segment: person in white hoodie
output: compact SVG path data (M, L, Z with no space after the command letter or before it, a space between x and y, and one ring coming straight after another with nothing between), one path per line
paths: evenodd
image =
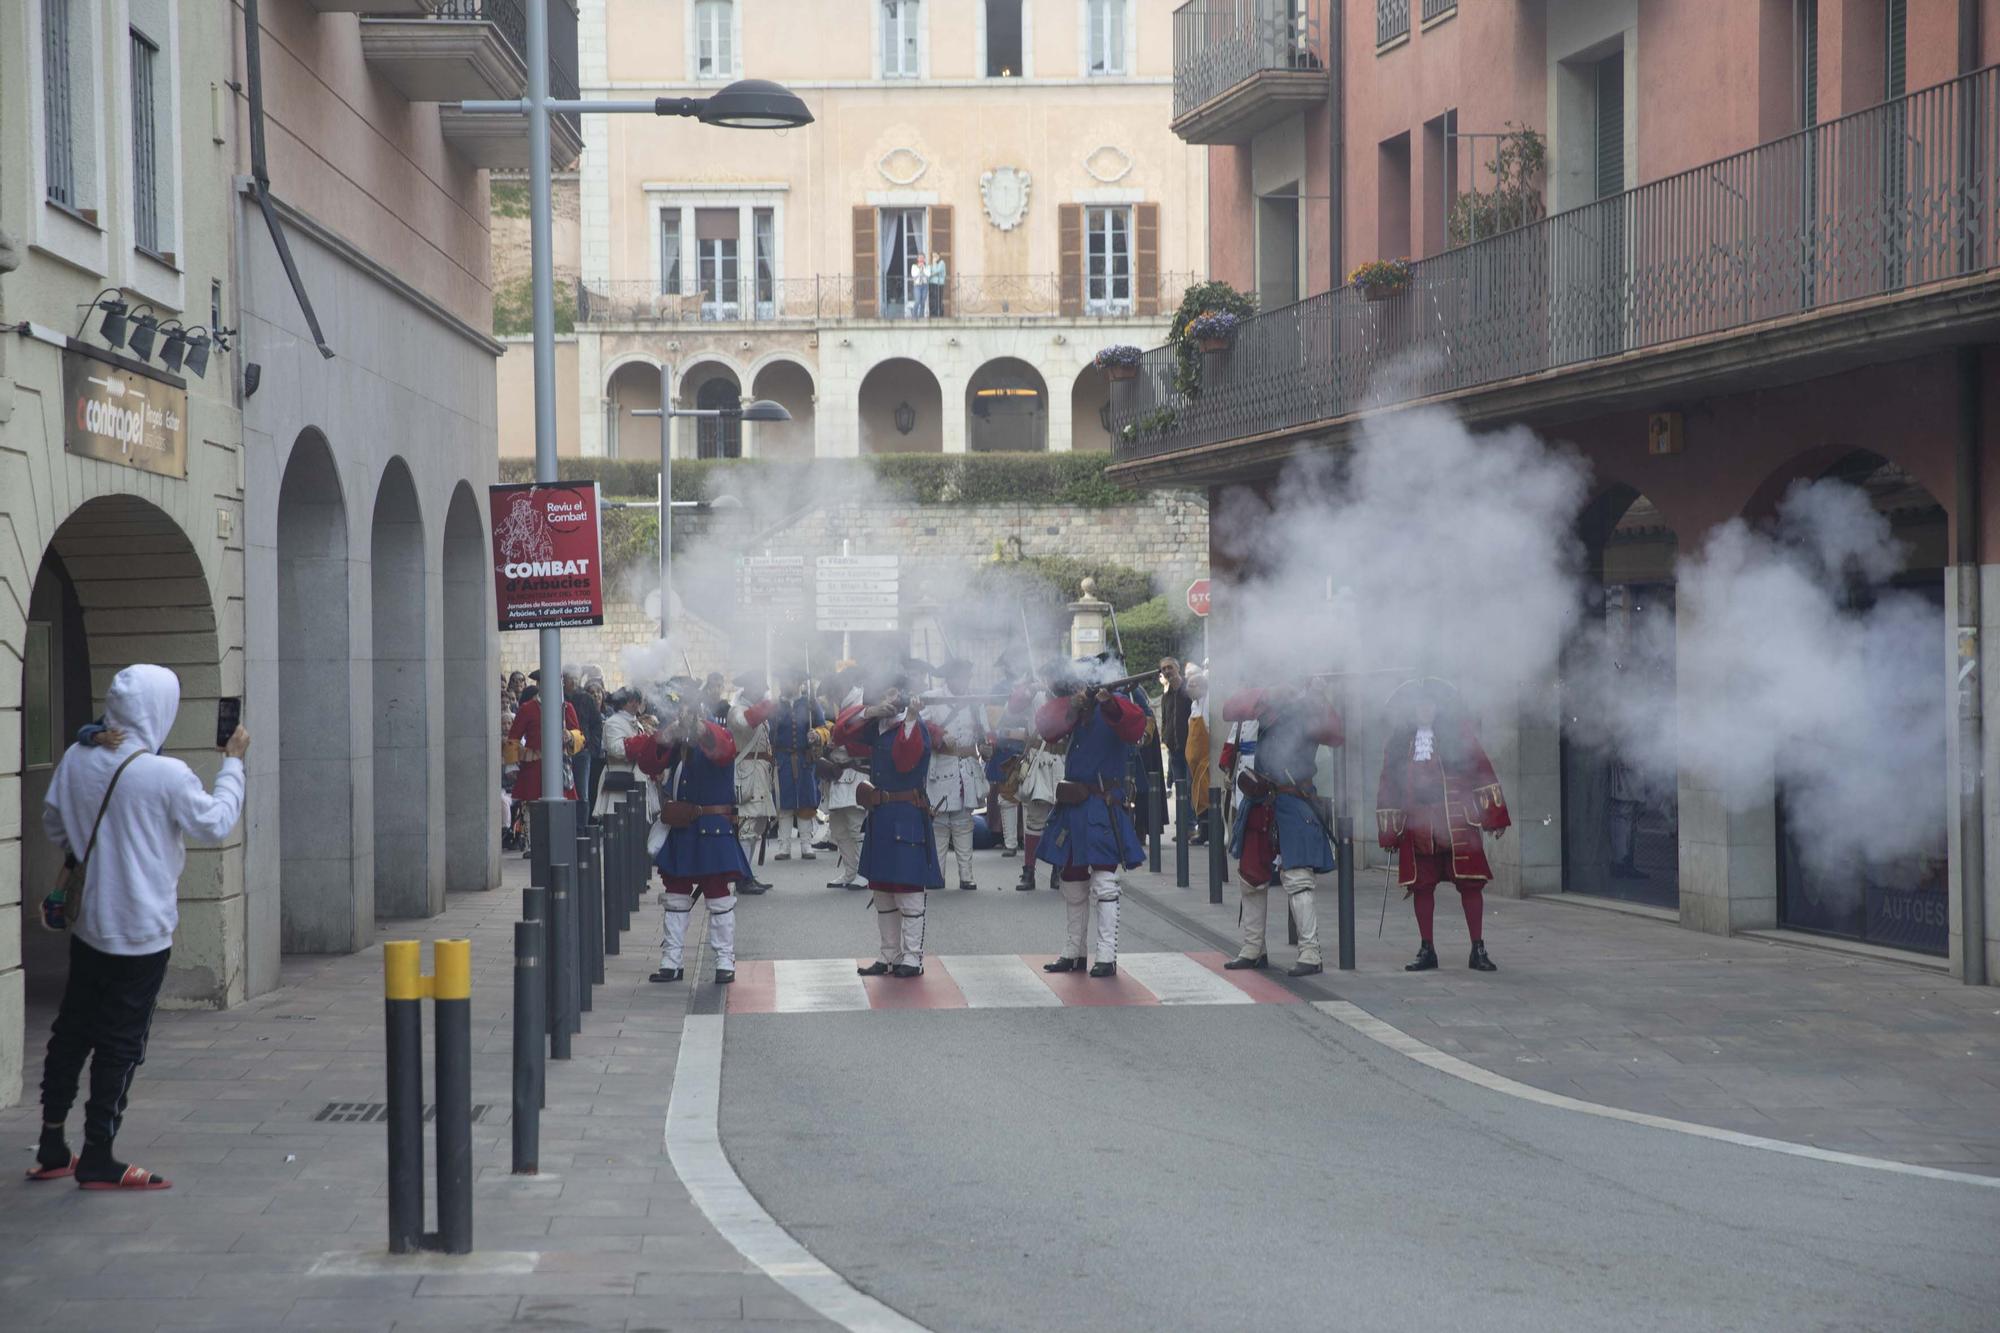
M178 920L177 895L187 841L216 842L232 831L242 810L248 731L239 726L228 741L212 794L183 761L160 754L178 712L181 685L173 672L158 665L134 665L116 673L105 699L104 723L125 737L117 748L78 743L67 750L51 781L43 812L44 832L80 864L81 898L75 906L67 981L47 1049L42 1086L43 1124L34 1180L73 1176L84 1189L166 1189L170 1182L151 1172L116 1160L113 1147L136 1070L143 1062L151 1022ZM87 1057L91 1065L82 1154L72 1156L64 1131Z

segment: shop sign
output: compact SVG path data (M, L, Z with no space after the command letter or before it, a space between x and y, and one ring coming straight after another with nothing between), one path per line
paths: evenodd
M504 484L489 487L489 497L499 629L503 631L594 626L604 623L600 512L595 481Z
M183 480L187 474L187 394L184 386L136 369L136 363L115 360L74 343L62 353L66 452Z

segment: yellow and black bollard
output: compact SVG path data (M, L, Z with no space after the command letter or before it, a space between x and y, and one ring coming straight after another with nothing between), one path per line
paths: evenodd
M387 1116L389 1249L398 1255L429 1247L460 1255L472 1248L472 1183L470 1057L470 940L452 939L434 943L434 976L421 973L421 945L415 941L391 941L384 944L385 1045L387 1073ZM434 999L437 1176L439 1232L429 1237L424 1233L423 1136L422 1001Z

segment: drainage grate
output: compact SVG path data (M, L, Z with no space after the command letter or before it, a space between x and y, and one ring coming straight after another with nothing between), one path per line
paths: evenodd
M316 1122L341 1123L375 1123L385 1121L387 1112L386 1102L329 1102L314 1118ZM474 1104L470 1111L470 1120L475 1123L480 1122L489 1104ZM426 1104L423 1109L423 1119L427 1124L434 1120L436 1111L435 1104Z

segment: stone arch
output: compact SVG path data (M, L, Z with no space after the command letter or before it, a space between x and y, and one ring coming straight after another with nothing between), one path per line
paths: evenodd
M429 753L427 578L423 522L414 482L406 462L391 457L379 482L371 520L370 561L372 649L372 737L375 912L385 918L410 918L434 915L443 908L443 886L429 875Z
M141 661L171 668L180 679L181 706L164 751L186 761L211 782L220 759L212 744L223 681L216 607L200 556L179 524L160 508L136 496L107 494L81 503L51 534L29 585L21 673L19 829L38 831L20 840L22 901L0 911L0 918L18 935L25 990L26 1032L45 1034L67 974L67 940L42 929L29 915L59 868L61 857L39 833L41 807L56 765L79 727L100 715L104 693L118 670ZM226 1004L241 996L241 964L224 961L243 941L242 899L216 891L229 882L222 860L240 850L240 831L223 847L190 849L182 880L183 940L201 944L176 950L163 994L203 1004ZM20 1048L29 1053L40 1049L31 1038Z
M1676 773L1669 722L1639 750L1597 724L1602 702L1589 697L1592 690L1616 691L1618 705L1632 705L1639 715L1670 720L1675 716L1678 534L1656 505L1634 487L1619 482L1606 488L1580 513L1575 530L1584 553L1583 631L1562 674L1565 705L1559 709L1562 889L1674 909L1679 901L1679 824ZM1588 683L1571 695L1569 682Z
M489 888L496 880L495 790L491 766L498 720L491 715L494 692L487 673L489 643L495 631L491 607L492 579L488 543L478 501L471 485L461 480L453 491L444 523L442 553L442 672L445 889L455 892Z
M980 365L968 380L965 392L966 446L969 452L1046 452L1049 445L1049 391L1041 372L1027 361L1012 357L996 357Z
M632 415L639 410L655 410L660 406L659 363L646 358L633 356L621 359L606 373L604 401L605 421L605 452L608 457L625 459L658 458L659 420Z
M280 484L277 516L280 791L280 936L285 953L347 953L367 947L373 936L374 910L370 841L373 826L356 821L350 625L350 560L346 506L335 461L325 437L308 428L294 443Z
M787 423L748 423L748 451L759 458L811 459L816 453L816 387L811 369L796 358L775 355L760 362L751 379L751 398L777 401L791 413L793 420Z
M859 453L866 454L915 452L934 453L943 452L943 393L936 375L923 363L909 358L891 357L874 364L862 378L857 395Z
M1105 372L1092 365L1085 365L1076 375L1071 388L1071 451L1110 451L1113 442L1108 423L1109 382Z
M676 389L676 407L692 409L735 409L743 400L743 380L735 366L718 358L704 358L691 364L683 373ZM739 418L683 418L677 436L676 457L711 458L738 458L743 456L743 424Z

